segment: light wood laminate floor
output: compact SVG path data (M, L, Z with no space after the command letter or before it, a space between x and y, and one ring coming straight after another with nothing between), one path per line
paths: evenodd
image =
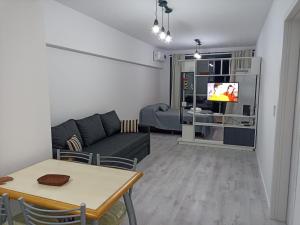
M216 149L198 146L182 145L177 145L176 139L179 137L175 135L157 134L151 134L151 154L138 165L138 169L144 171L145 175L135 187L133 193L133 199L136 211L137 219L139 225L276 225L281 224L269 219L269 213L262 183L259 173L255 152L249 152L226 149ZM124 225L128 224L127 220L124 220Z

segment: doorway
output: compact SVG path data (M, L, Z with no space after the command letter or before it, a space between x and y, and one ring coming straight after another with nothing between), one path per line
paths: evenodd
M271 200L271 217L274 219L287 222L288 225L299 225L298 215L295 210L300 210L300 183L299 152L300 144L299 140L300 130L300 96L299 61L300 39L300 1L298 1L287 17L284 26L284 38L281 69L280 86L278 105L276 127L274 164L273 165L273 174Z
M298 61L298 78L297 87L296 100L294 118L293 134L292 151L291 159L290 180L289 192L288 203L288 208L287 223L290 225L294 225L299 224L300 219L300 215L294 212L300 212L300 162L299 160L300 146L300 93L300 58Z

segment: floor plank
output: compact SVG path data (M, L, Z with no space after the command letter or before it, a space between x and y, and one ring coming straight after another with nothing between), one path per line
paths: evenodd
M255 152L250 152L227 149L214 149L206 147L183 145L178 145L176 141L178 136L174 135L160 134L151 134L151 154L138 165L138 169L144 171L145 174L141 181L135 186L133 193L133 199L139 225L228 225L277 225L281 224L269 219L269 212L260 176L256 159ZM124 220L124 225L128 224L128 220Z

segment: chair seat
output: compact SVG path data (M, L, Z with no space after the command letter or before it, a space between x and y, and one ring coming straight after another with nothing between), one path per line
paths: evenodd
M125 204L121 201L117 201L108 211L107 213L114 215L118 220L122 220L126 213L126 208Z
M22 213L15 215L13 218L13 224L16 225L24 225L25 223L25 221L23 213ZM55 219L49 219L46 221L53 222L59 222ZM37 225L44 225L46 224L38 223L34 223Z
M99 225L120 225L126 213L126 207L124 203L120 201L118 201L99 219ZM91 224L91 221L88 221L87 224Z
M25 222L24 218L23 213L20 213L18 214L13 217L13 221L14 225L24 225L25 223Z
M99 225L120 225L126 213L126 207L124 203L120 201L118 201L99 219ZM19 214L13 217L13 219L14 225L24 225L25 223L24 217L22 213ZM87 224L91 224L91 221L87 221ZM58 222L56 221L50 221L53 222ZM7 225L7 223L3 223L6 225Z

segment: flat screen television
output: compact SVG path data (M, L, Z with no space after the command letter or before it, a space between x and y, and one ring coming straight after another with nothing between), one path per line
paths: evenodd
M207 86L207 99L208 101L225 102L238 102L239 88L239 83L235 83L208 83Z

